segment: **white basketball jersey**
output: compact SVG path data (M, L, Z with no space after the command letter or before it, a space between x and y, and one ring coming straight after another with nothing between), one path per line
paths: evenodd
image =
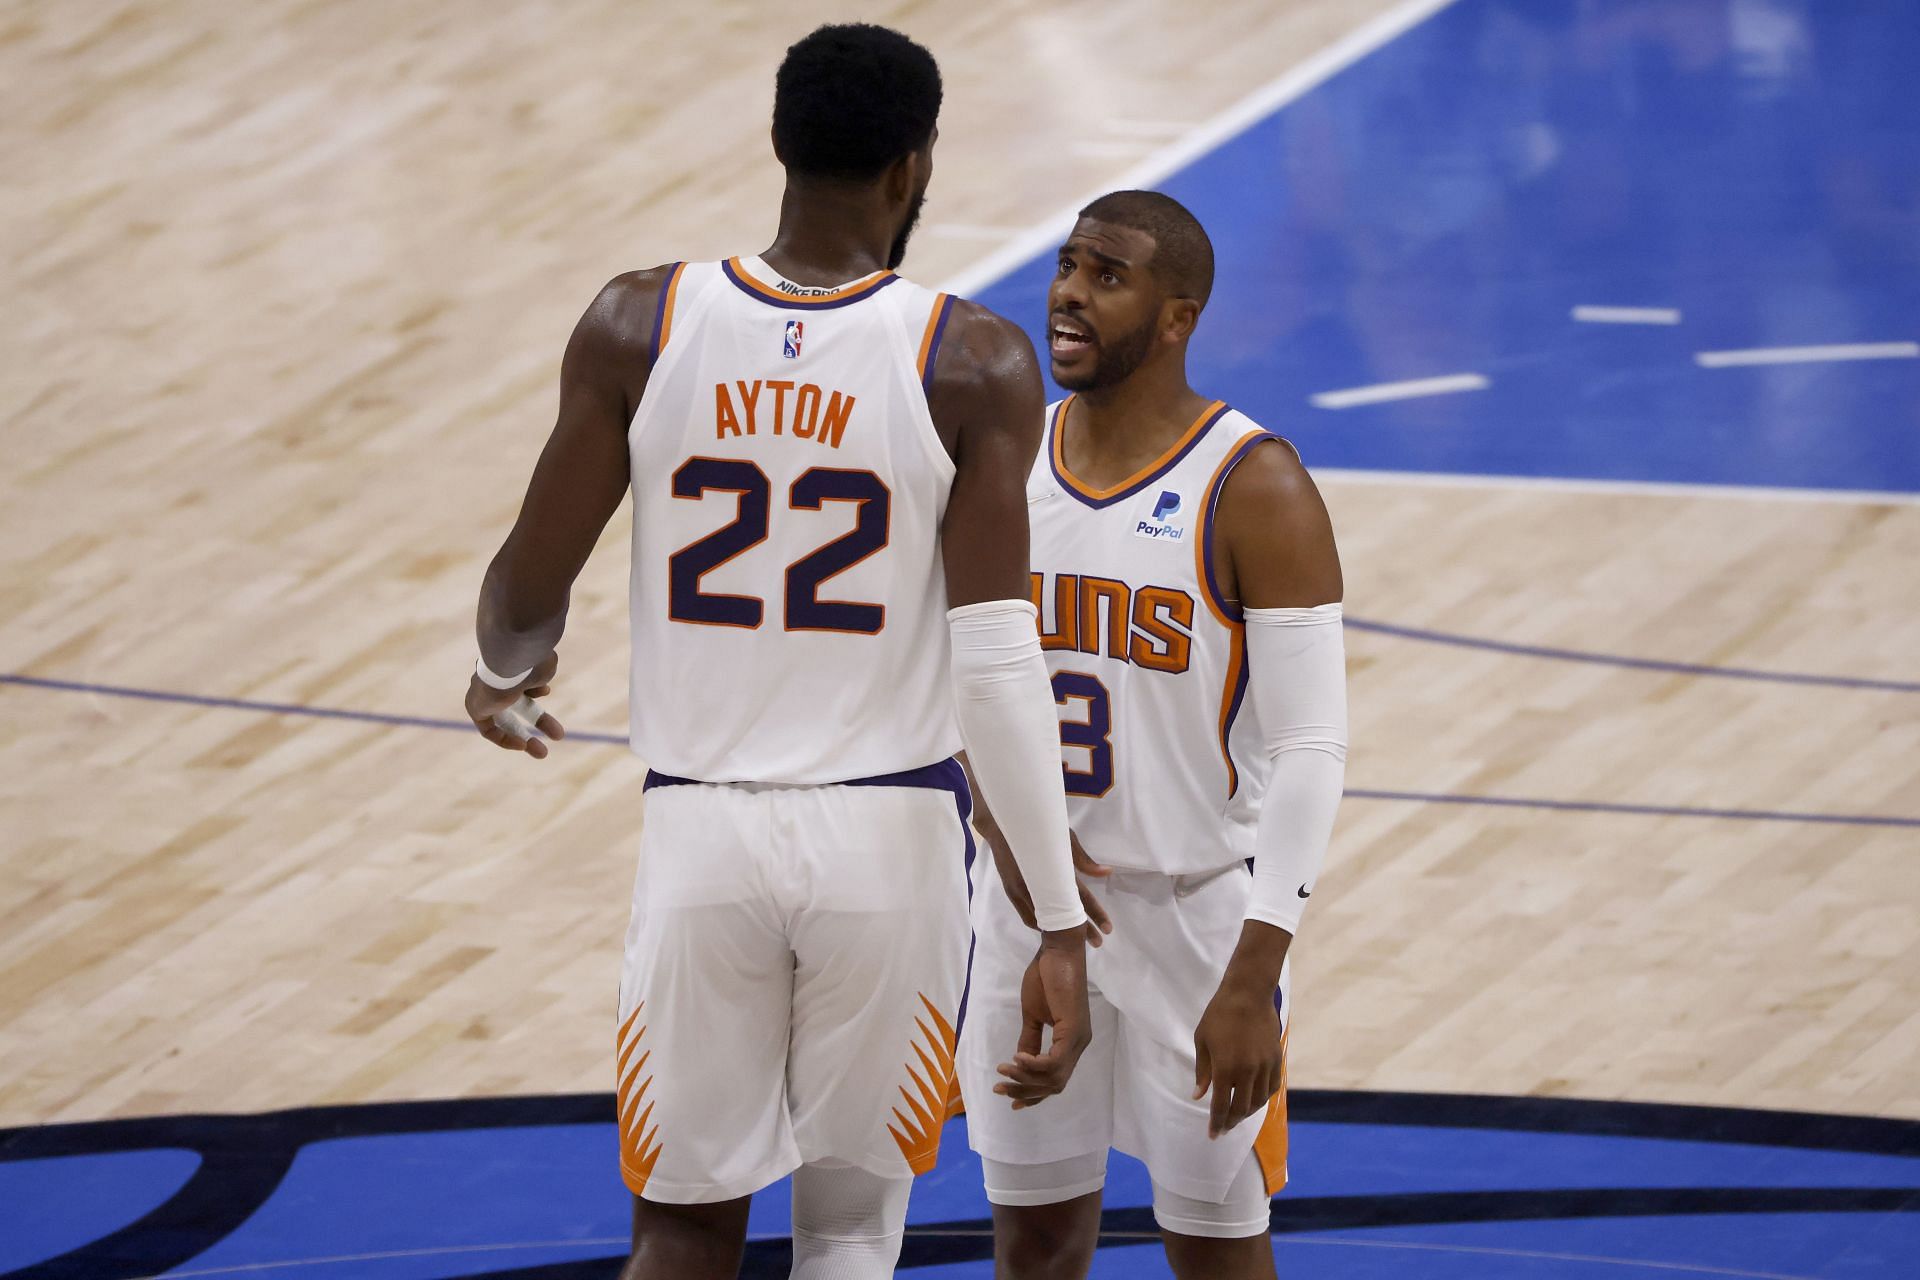
M830 783L901 771L949 757L960 747L949 687L950 652L939 534L955 471L927 411L926 387L952 302L886 271L829 291L796 286L752 258L676 267L661 294L653 371L629 432L634 508L631 590L631 735L634 750L662 773L707 782Z
M1250 450L1275 436L1219 401L1209 406L1165 455L1118 487L1094 491L1066 471L1060 435L1069 399L1050 407L1047 438L1029 483L1033 581L1045 653L1059 710L1070 825L1092 857L1112 866L1178 875L1214 869L1251 856L1258 805L1271 773L1248 700L1243 621L1237 604L1221 598L1212 558L1212 518L1225 477Z

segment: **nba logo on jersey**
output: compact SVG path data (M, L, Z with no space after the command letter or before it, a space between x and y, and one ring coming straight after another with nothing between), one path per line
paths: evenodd
M1153 506L1151 515L1139 519L1134 530L1135 536L1155 540L1180 541L1184 536L1184 529L1171 522L1181 509L1181 497L1177 492L1170 490L1161 491Z
M804 323L798 320L791 319L786 321L783 340L783 356L788 359L797 359L800 353Z

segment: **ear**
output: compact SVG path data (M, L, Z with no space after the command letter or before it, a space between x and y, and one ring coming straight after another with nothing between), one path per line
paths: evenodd
M770 125L769 130L770 144L777 160L784 168L786 163L784 156L781 155L777 134Z
M911 201L915 189L919 152L908 152L890 165L884 176L885 192L890 202L903 205Z
M1201 309L1200 304L1192 298L1168 298L1162 305L1160 326L1162 337L1171 342L1181 342L1190 337L1196 326Z

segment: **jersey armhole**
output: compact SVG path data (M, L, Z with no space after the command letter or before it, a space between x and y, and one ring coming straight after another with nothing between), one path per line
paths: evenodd
M926 412L924 438L929 457L945 468L949 481L957 472L957 461L941 438L938 426L933 419L931 398L938 354L958 300L953 294L932 293L929 307L915 350L915 371L921 390L921 402ZM909 343L913 342L913 319L917 312L908 306L900 306L895 311L901 330Z
M1237 603L1227 600L1220 589L1216 567L1215 524L1218 503L1227 479L1237 465L1256 448L1270 441L1293 449L1291 443L1275 433L1260 427L1243 434L1229 449L1218 465L1209 481L1202 509L1200 536L1195 543L1197 576L1202 595L1210 611L1221 624L1235 629L1243 625L1243 612Z
M942 293L935 296L920 344L917 359L917 368L924 394L930 394L939 347L952 312L955 299L949 294Z
M687 266L687 262L677 262L671 265L657 301L649 352L650 364L656 365L670 337L679 286Z

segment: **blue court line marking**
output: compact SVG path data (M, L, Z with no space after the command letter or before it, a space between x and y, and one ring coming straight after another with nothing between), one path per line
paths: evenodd
M1517 656L1604 665L1662 673L1799 685L1903 693L1920 693L1920 682L1766 670L1641 658L1543 646L1536 646L1347 617L1344 622L1350 628L1416 641L1497 652Z
M1535 809L1642 816L1710 818L1726 820L1807 823L1837 825L1904 828L1920 828L1920 817L1913 817L1651 805L1615 802L1583 801L1348 788L1343 794L1346 798Z
M474 732L471 721L399 715L386 713L211 696L1 673L0 684L204 707L370 723L392 726ZM567 730L566 740L624 746L628 744L625 735Z
M1537 809L1572 812L1904 828L1920 828L1920 817L1910 817L1648 805L1625 803L1362 789L1347 789L1345 796L1359 799ZM0 685L92 694L183 705L440 730L473 731L468 721L248 700L0 673ZM565 741L627 746L625 735L569 730Z

